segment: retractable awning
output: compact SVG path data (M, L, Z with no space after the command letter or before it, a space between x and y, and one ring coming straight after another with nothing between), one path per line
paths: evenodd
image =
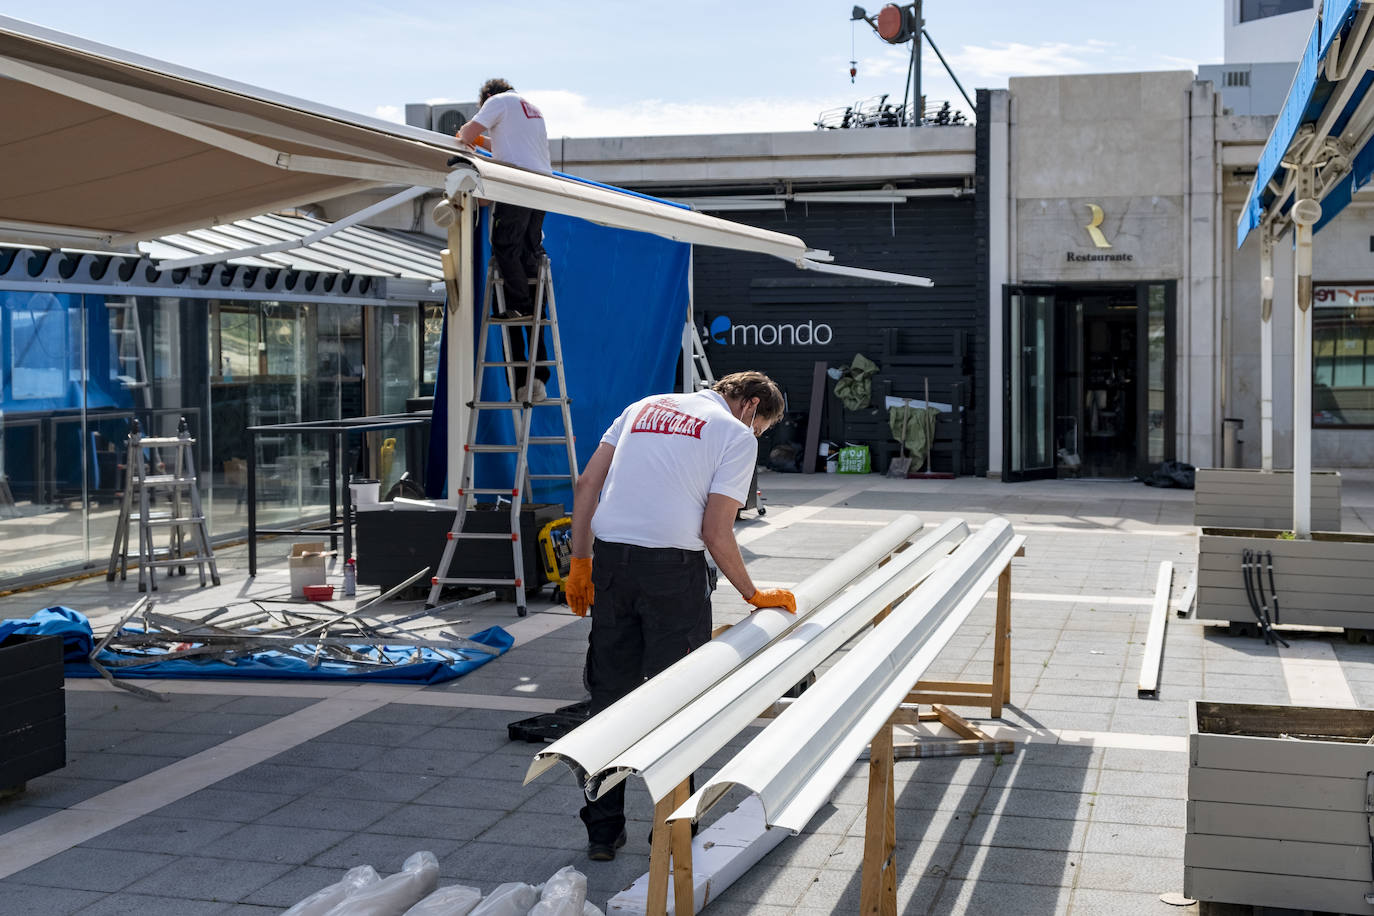
M1374 34L1370 34L1371 12L1366 0L1325 0L1308 40L1291 88L1260 158L1247 201L1238 221L1237 246L1242 245L1250 232L1266 222L1280 235L1291 222L1291 209L1297 198L1298 165L1308 162L1316 167L1317 199L1323 199L1321 227L1349 203L1352 194L1374 177L1374 97L1369 92L1374 76L1369 70L1374 61Z

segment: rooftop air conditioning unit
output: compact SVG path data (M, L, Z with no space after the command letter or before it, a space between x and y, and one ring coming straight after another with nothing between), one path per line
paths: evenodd
M411 126L423 128L451 136L457 133L467 121L475 115L479 107L475 101L466 103L422 104L406 104L406 123Z

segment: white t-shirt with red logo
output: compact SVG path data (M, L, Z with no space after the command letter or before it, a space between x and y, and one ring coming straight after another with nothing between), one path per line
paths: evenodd
M551 162L545 122L539 109L512 89L490 97L472 119L484 127L491 140L493 158L498 161L546 174L552 174Z
M732 415L723 397L713 390L692 393L650 396L627 407L600 440L616 449L591 526L596 537L606 541L650 547L672 547L693 550L705 549L700 530L708 495L719 493L744 504L757 458L757 441L750 428Z

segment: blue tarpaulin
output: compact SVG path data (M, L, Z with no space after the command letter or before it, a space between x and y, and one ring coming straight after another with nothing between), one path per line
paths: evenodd
M413 684L433 684L455 679L505 652L514 645L514 638L501 627L491 627L468 637L474 641L498 650L497 656L473 650L445 650L446 654L463 656L455 662L433 650L408 647L380 647L395 664L382 667L352 665L323 658L313 669L306 659L272 650L236 657L233 665L218 661L184 658L158 661L159 650L148 650L149 663L132 667L109 668L115 660L127 661L132 655L126 650L117 654L105 649L97 659L120 678L159 678L163 679L226 678L366 681ZM51 607L38 612L29 619L0 620L0 641L13 633L62 636L66 677L96 677L100 675L87 661L95 643L88 619L78 611L64 607ZM379 647L359 644L354 650L380 662ZM408 661L419 651L420 661ZM125 632L141 632L126 626Z
M550 212L544 219L544 245L551 262L567 383L572 400L572 417L579 470L597 447L601 434L627 405L647 395L672 390L681 352L682 332L687 313L690 246L645 233L611 228ZM447 429L445 367L442 348L438 379L436 383L427 492L435 499L444 496ZM486 454L477 459L477 487L510 486L514 476L514 455ZM490 411L480 420L478 442L513 443L515 438L510 412ZM567 473L567 458L561 446L537 446L530 448L530 474ZM562 433L558 407L535 408L532 435L558 435ZM541 486L536 480L531 502L561 503L571 510L572 494L568 485ZM483 399L504 399L507 391L502 370L491 368ZM481 308L489 249L484 242L481 251L482 268L474 278L477 308ZM488 360L501 360L499 333L491 331L486 349ZM485 216L478 237L485 239Z

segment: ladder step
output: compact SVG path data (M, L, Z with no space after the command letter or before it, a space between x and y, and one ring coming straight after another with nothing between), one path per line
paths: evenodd
M159 559L148 561L139 561L144 568L159 568L193 566L203 565L212 561L208 558L192 555L181 558Z
M448 534L448 539L453 540L465 540L469 539L488 540L504 540L509 541L515 538L510 532L456 532L450 531Z
M573 479L571 474L528 474L530 480L569 480Z
M195 443L196 439L182 439L178 437L142 437L137 441L141 447L150 448L169 448L181 445L191 445Z
M513 495L513 488L506 487L504 488L463 488L460 492L464 494L485 495L500 495L509 496Z
M159 485L179 485L194 484L197 482L195 477L178 477L174 475L166 474L168 475L155 475L141 478L135 477L134 480L135 485L142 485L146 486Z
M465 446L466 450L477 453L514 453L519 451L519 445L474 444L469 446Z
M192 516L194 517L174 518L149 518L146 524L150 526L173 526L197 524L201 524L205 522L205 518L200 516Z
M559 436L531 436L528 440L529 445L552 445L556 444L561 445L565 444L569 441L569 437Z
M524 367L530 364L525 361L484 361L478 364L483 367ZM556 361L552 360L536 360L533 366L540 367L550 367L556 365Z
M432 577L431 585L471 585L494 584L519 586L523 583L521 579L474 578Z

